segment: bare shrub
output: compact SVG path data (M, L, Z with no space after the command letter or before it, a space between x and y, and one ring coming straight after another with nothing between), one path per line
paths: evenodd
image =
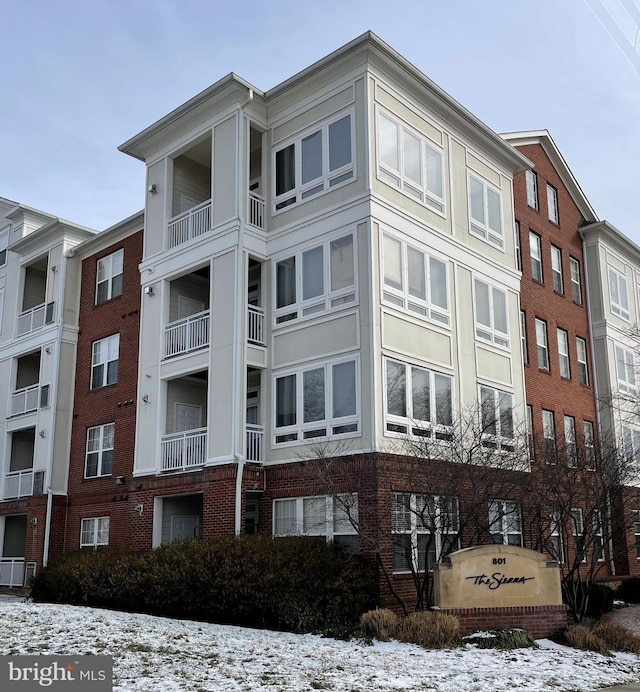
M620 651L631 652L640 655L640 637L624 626L611 623L601 623L594 630L594 634L600 638L609 648L615 651Z
M388 641L395 637L399 621L398 616L392 611L388 609L377 609L366 612L362 615L360 621L360 625L362 633L365 637L379 640L380 641Z
M481 633L471 634L463 638L463 642L473 644L482 649L489 649L508 650L520 648L538 648L533 636L529 631L517 628L492 628L486 633Z
M594 631L583 625L573 625L568 627L565 633L565 638L568 644L573 647L578 649L597 652L605 656L610 656L612 655L605 642L593 632Z
M459 623L456 617L436 612L426 611L412 613L399 621L396 632L396 638L403 642L417 644L426 648L450 648L456 646L459 641L458 635Z

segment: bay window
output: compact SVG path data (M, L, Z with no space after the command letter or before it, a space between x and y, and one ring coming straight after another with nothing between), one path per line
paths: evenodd
M498 247L503 248L502 213L501 208L502 201L501 193L485 182L470 174L468 175L469 194L470 232L488 242Z

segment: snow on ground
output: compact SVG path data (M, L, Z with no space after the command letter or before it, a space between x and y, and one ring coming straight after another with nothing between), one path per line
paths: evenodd
M497 692L509 690L584 691L615 684L640 680L640 659L630 654L617 654L612 659L588 652L580 652L541 639L539 650L525 649L503 652L466 647L447 651L433 651L395 642L370 645L355 641L347 642L313 636L248 629L88 608L16 601L0 601L0 654L111 654L114 658L114 691L158 691L167 692L242 691L307 692L314 689L350 692L425 690L437 692Z

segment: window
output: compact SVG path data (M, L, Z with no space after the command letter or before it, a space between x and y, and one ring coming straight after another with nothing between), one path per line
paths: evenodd
M535 322L538 366L542 370L548 371L550 369L549 362L549 358L547 334L547 325L545 321L536 318Z
M595 470L596 466L596 454L593 422L588 421L583 421L584 444L585 448L585 456L586 466L588 470Z
M554 291L560 294L564 293L562 266L562 259L561 250L552 244L551 247L552 271Z
M502 217L501 207L502 201L500 192L474 176L469 175L469 198L470 220L470 232L500 248L503 248Z
M611 312L626 320L629 320L629 308L626 278L621 274L610 267L608 270Z
M4 289L0 289L0 333L2 330L2 320L3 316L4 298Z
M529 234L530 254L532 276L533 280L539 283L543 283L543 269L542 262L541 237L531 231Z
M520 313L521 344L521 348L522 354L523 364L528 364L529 360L528 355L527 341L526 320L526 315L525 311L521 310Z
M577 450L576 441L575 420L573 417L565 415L564 419L565 451L566 463L569 468L577 468Z
M275 323L279 324L317 313L344 306L355 301L355 281L353 235L349 234L342 237L327 241L321 245L303 251L275 263Z
M389 303L443 324L449 325L447 265L442 261L430 256L418 249L385 234L383 238L383 300Z
M6 266L7 260L8 251L9 233L10 227L7 227L0 231L0 267Z
M526 177L526 184L527 204L534 209L538 209L537 179L537 175L531 170L527 170L525 175Z
M328 122L318 129L302 136L275 151L274 160L275 197L274 202L276 211L309 198L353 178L354 172L352 149L352 134L351 115L347 114Z
M325 537L327 541L349 545L357 549L358 545L358 497L356 492L331 496L316 496L274 500L273 509L273 536L303 535Z
M615 345L616 365L619 391L627 392L634 392L636 388L635 375L634 356L632 352Z
M92 351L91 390L112 384L117 383L118 373L119 334L116 334L92 343Z
M489 529L494 544L500 544L522 546L522 536L520 504L516 502L501 500L494 500L489 503Z
M580 264L578 260L570 256L570 272L572 296L573 301L577 304L582 304L582 302L580 272Z
M579 383L586 386L590 383L589 382L587 356L586 340L580 337L576 337L576 346L578 366Z
M511 394L485 386L480 386L482 437L482 444L484 448L508 451L514 451L513 398Z
M452 424L452 377L387 358L385 362L386 370L386 430L390 432L428 437L435 435L436 439L450 439L451 435L449 428Z
M380 111L378 117L378 175L384 181L399 188L412 197L441 213L444 213L443 180L443 152L417 134Z
M122 291L124 250L121 249L116 252L109 255L98 260L97 265L97 277L96 304L100 304L117 296L121 295Z
M526 431L525 429L527 448L530 462L535 460L535 449L533 425L533 409L532 405L527 405L525 413L526 413Z
M81 520L80 548L90 547L95 548L104 545L108 545L109 539L109 517L97 517L93 518L85 518Z
M558 224L559 222L558 207L557 190L551 185L547 184L547 199L548 217L551 222Z
M593 544L594 558L599 562L603 562L605 558L604 554L603 533L601 515L599 510L595 510L592 516L593 534Z
M569 347L568 332L559 328L557 330L557 339L559 359L559 364L560 376L567 379L571 378L570 370Z
M397 572L413 570L417 571L432 570L434 566L450 553L459 548L459 511L457 498L452 496L422 495L393 493L391 497L393 570Z
M633 511L633 525L635 542L636 552L637 558L640 559L640 510Z
M356 360L350 360L334 363L328 363L298 371L275 379L275 443L282 443L321 437L332 437L358 432Z
M562 564L564 561L564 548L562 538L562 531L560 517L560 512L557 510L552 510L549 520L550 528L550 552L555 561Z
M520 271L522 271L522 255L521 250L520 229L520 225L518 221L515 221L515 233L514 231L515 239L516 265L516 268Z
M586 562L584 529L582 511L580 508L571 508L571 517L572 531L577 560L581 562Z
M507 316L507 297L505 292L478 279L474 279L475 292L475 329L477 338L482 339L503 347L509 347L509 340Z
M108 475L112 474L112 468L114 449L114 439L115 423L109 423L109 424L88 428L87 435L85 472L86 478Z
M550 464L556 464L556 444L555 429L554 414L552 411L542 410L543 437L544 441L544 445L545 463Z
M640 467L640 430L639 430L625 426L622 428L623 438L623 451L629 463L633 463Z

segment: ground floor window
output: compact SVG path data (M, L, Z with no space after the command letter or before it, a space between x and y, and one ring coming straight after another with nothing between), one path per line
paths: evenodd
M359 544L358 535L358 493L347 493L334 496L314 496L280 499L274 500L273 525L273 535L278 536L301 535L325 537L327 541L348 545L357 548Z
M85 518L81 520L80 548L90 547L94 548L98 546L108 545L109 539L109 517L96 517L92 518Z
M522 527L520 503L506 500L494 500L489 503L489 529L494 543L499 544L522 546Z
M427 495L403 493L392 493L391 503L393 567L394 572L432 570L436 563L441 561L443 557L459 548L459 515L458 498L451 496Z
M637 558L640 559L640 510L633 511L633 523L634 527L635 543Z

